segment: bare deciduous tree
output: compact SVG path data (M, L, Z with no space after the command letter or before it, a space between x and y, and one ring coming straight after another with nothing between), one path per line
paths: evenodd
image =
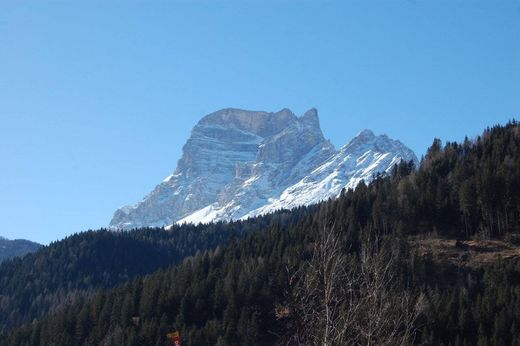
M395 264L395 256L390 250L378 248L378 240L365 242L359 256L349 255L344 243L333 228L323 227L320 231L319 238L315 245L312 257L289 276L288 304L279 306L276 311L277 317L285 321L288 333L281 343L288 345L406 345L412 343L415 330L413 326L420 310L420 299L416 299L409 291L401 288L396 277Z

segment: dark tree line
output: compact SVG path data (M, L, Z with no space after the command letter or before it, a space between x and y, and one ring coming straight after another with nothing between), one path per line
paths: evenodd
M161 270L151 275L136 279L118 288L101 292L88 299L81 300L44 319L40 322L23 327L12 334L9 343L16 345L27 344L47 345L51 344L142 345L167 344L166 334L176 328L181 331L183 345L273 343L280 331L272 314L273 302L277 300L275 291L280 291L286 282L284 272L278 270L280 264L288 261L284 257L289 249L288 242L289 237L274 225L270 230L259 232L240 241L233 240L229 245L184 260L182 264L165 271Z
M187 258L178 266L136 279L116 288L99 292L89 299L82 299L38 321L17 329L2 341L8 345L67 345L71 344L90 345L167 345L166 333L179 329L184 345L250 345L273 344L286 340L285 335L293 333L297 318L284 315L280 308L295 309L290 303L290 268L297 268L301 260L312 259L313 248L318 238L320 218L315 216L284 230L275 224L267 230L255 233L208 252ZM414 331L409 340L426 345L495 345L514 344L519 341L518 325L520 321L520 261L516 260L476 270L446 266L415 257L401 237L386 236L379 243L394 259L392 263L394 280L389 293L406 289L414 297L412 306L418 314L414 319ZM363 258L363 252L349 248L343 250L349 267L359 265ZM386 305L382 316L391 318L399 310ZM366 321L375 315L360 310L361 322ZM396 300L401 295L391 294L390 303L404 303ZM307 327L306 332L312 336L313 329ZM366 305L369 295L360 301ZM342 288L343 281L335 284Z
M5 331L56 310L65 305L90 296L99 290L109 288L127 281L134 277L144 275L172 265L187 257L208 249L212 249L224 244L232 237L239 238L249 233L269 227L272 223L287 224L292 223L304 214L309 212L310 208L300 208L292 213L282 212L241 222L209 224L195 226L191 225L175 226L170 232L159 229L144 229L122 232L113 232L105 230L84 232L70 236L61 241L55 242L35 253L5 261L0 264L0 331Z

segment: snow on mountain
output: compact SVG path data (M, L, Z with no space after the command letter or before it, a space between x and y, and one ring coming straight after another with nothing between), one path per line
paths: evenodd
M166 226L175 223L206 223L214 221L247 218L281 209L316 203L338 195L343 188L353 187L363 180L368 181L378 172L389 172L393 166L402 160L417 160L413 152L400 142L389 138L385 135L377 136L368 130L363 131L337 152L333 146L322 134L316 109L311 109L298 119L288 108L275 113L248 111L230 108L213 113L200 120L183 148L183 154L174 173L168 177L140 202L132 206L126 206L117 210L110 224L111 229L128 229L147 226Z
M288 209L303 205L309 205L338 196L344 188L353 188L362 181L369 182L376 173L389 173L394 166L402 160L408 161L413 160L417 165L417 160L413 152L398 141L390 139L386 135L376 136L369 130L364 130L321 165L295 184L287 188L277 197L272 199L265 205L246 214L245 217L251 217L275 211L281 209Z

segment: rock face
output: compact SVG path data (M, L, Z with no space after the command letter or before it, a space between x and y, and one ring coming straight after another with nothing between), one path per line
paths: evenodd
M287 109L274 113L248 111L237 109L224 109L208 115L199 121L183 148L183 154L174 173L168 177L140 202L132 206L126 206L116 211L110 225L111 229L129 229L148 226L162 227L177 223L194 223L245 218L270 212L279 209L315 203L338 195L344 187L353 187L362 180L369 181L376 172L388 172L401 160L417 160L413 152L398 141L392 140L385 135L376 136L369 130L363 131L337 152L333 146L322 134L316 109L311 109L299 118Z

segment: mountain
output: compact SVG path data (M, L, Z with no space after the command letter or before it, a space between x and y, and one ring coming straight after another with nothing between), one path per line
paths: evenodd
M317 110L313 108L298 117L287 108L275 113L227 108L210 114L201 119L195 127L183 148L183 154L173 174L168 177L140 202L132 206L125 206L116 211L110 224L111 229L130 229L149 226L162 227L177 223L206 223L214 221L248 218L277 210L312 204L327 199L337 197L343 188L355 187L361 180L370 181L376 173L388 172L401 160L418 162L414 153L400 142L383 135L377 136L369 130L364 130L338 151L324 136L320 128Z
M321 337L329 330L324 323L314 323L330 319L358 340L381 330L389 335L391 341L373 340L365 344L395 344L396 334L406 332L406 328L385 328L405 319L400 312L403 307L414 309L410 321L414 344L519 345L520 291L520 124L511 122L504 126L496 126L471 140L444 145L436 138L416 170L408 163L399 163L390 175L379 176L369 184L360 184L333 200L236 222L174 225L169 233L160 228L116 232L104 230L83 232L53 243L34 254L0 264L0 345L161 345L167 343L166 333L179 330L183 345L244 345L291 344L287 340L301 341L301 334ZM333 315L323 309L327 302L333 301ZM374 317L383 322L383 329L373 325Z
M5 239L7 238L0 237L0 262L6 259L14 257L22 256L29 253L34 252L39 249L43 245L26 240L21 239L11 240Z

